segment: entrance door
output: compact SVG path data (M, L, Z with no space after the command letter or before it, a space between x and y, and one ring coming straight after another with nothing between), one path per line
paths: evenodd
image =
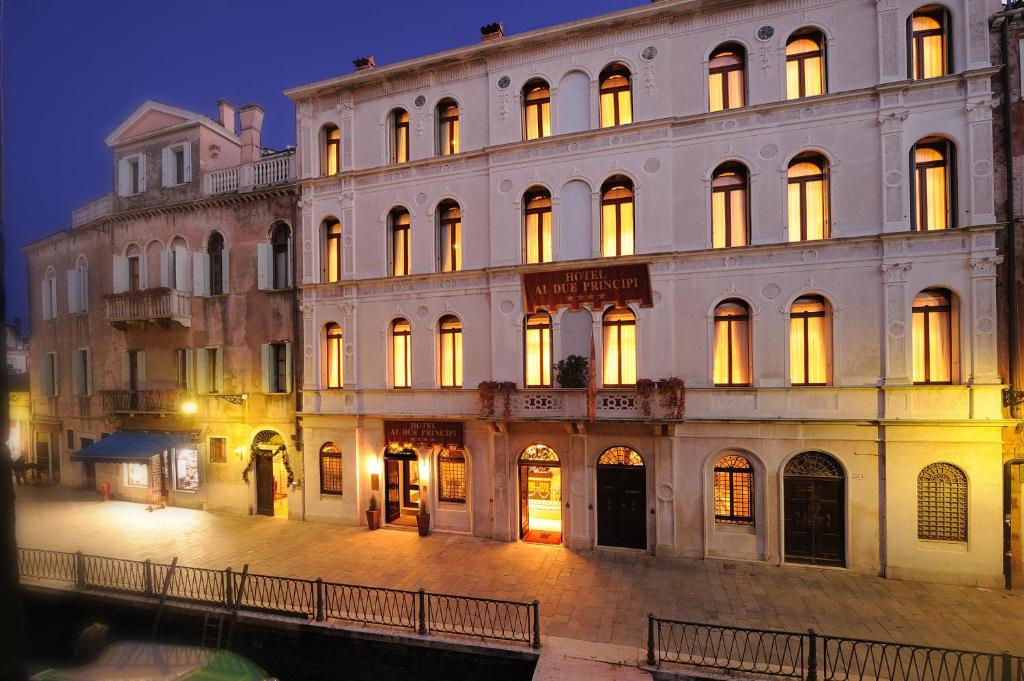
M598 544L606 546L647 549L646 480L644 463L638 453L627 447L614 447L605 451L599 459L597 467L597 491L598 509L597 516Z
M258 455L255 460L256 478L257 511L258 515L274 516L274 480L273 457Z
M832 457L815 452L798 455L786 467L784 483L784 519L785 523L784 542L785 558L788 562L845 567L845 518L844 477L841 467Z
M401 514L400 483L400 461L385 458L386 476L386 487L385 520L389 523L393 522L399 518Z
M96 472L95 463L89 462L85 464L85 479L86 477L85 489L92 491L96 491Z
M545 445L537 444L526 448L519 458L520 538L526 541L553 544L562 543L561 475L560 462L556 453Z
M520 538L523 539L529 534L530 528L529 495L529 481L528 472L529 466L519 466L519 486L520 508Z

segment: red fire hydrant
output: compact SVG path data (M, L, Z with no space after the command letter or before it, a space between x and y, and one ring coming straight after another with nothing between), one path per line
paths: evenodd
M110 486L109 482L103 482L100 487L102 498L104 502L109 500L110 492Z

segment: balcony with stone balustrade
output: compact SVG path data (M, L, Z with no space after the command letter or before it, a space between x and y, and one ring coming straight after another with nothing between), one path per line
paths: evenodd
M266 156L254 162L203 174L203 191L206 196L212 196L250 191L288 183L296 179L294 149Z
M117 329L124 330L132 326L142 326L148 324L155 324L165 328L177 325L184 327L191 327L191 297L188 293L165 287L119 293L106 296L106 321Z

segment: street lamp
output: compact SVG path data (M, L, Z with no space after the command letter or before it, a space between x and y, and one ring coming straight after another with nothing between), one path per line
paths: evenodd
M183 415L192 415L196 414L198 410L198 406L197 402L193 399L187 399L181 404L180 409Z

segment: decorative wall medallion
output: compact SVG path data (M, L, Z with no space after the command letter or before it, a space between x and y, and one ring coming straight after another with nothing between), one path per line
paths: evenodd
M507 89L510 85L511 81L509 76L506 75L499 78L497 82L497 87L502 90Z
M648 159L644 162L643 167L644 171L648 174L653 174L657 172L660 168L660 160L652 157Z
M573 142L568 145L568 150L570 153L574 153L579 151L580 149L580 144L577 142Z
M616 135L616 136L611 137L610 142L613 145L618 145L620 144L622 140L620 136Z
M973 165L973 171L976 176L987 176L990 172L990 165L989 161L985 160L978 160Z
M761 296L767 300L771 300L777 297L781 292L781 287L775 283L768 283L761 289Z
M345 354L349 356L353 355L354 353L354 344L348 342L345 346Z
M888 327L888 335L896 338L900 338L904 336L905 330L903 322L899 321L892 321Z
M652 61L657 57L658 51L655 46L647 46L641 53L641 59L648 62Z
M401 292L403 289L403 285L400 283L394 283L392 287L392 291L396 293Z
M809 107L805 107L800 110L800 117L804 119L809 118L813 116L814 112L813 108Z
M506 300L501 302L500 307L500 311L504 314L509 314L514 308L514 304L510 300Z
M424 205L428 199L427 194L422 192L416 195L415 201L417 205Z
M763 42L771 39L775 35L775 30L772 26L768 25L764 25L757 29L756 34L757 39Z
M886 186L890 187L894 187L898 186L901 182L902 178L902 173L898 170L891 170L886 173L885 178L885 182Z
M739 257L731 255L726 257L724 263L725 267L736 267L739 263Z
M395 172L390 175L390 179L393 181L399 181L403 178L401 172Z
M730 119L723 122L722 126L723 130L730 131L735 129L737 124L735 120Z
M313 349L312 345L306 345L304 348L304 353L305 357L309 358L312 357L313 353Z
M426 318L429 313L429 309L425 306L420 306L417 310L416 314L418 318L422 319Z
M302 245L303 251L304 252L310 252L312 249L312 244L308 241L304 241Z
M532 158L536 158L540 156L540 149L536 148L534 148L529 151L529 156Z
M763 159L769 159L775 156L778 152L779 148L776 144L772 143L767 143L760 148L759 152L759 156Z
M666 483L658 486L656 494L659 501L668 502L672 501L674 497L674 491L672 486Z
M499 191L506 194L512 190L513 184L510 180L506 179L500 182L499 187Z
M349 234L344 237L344 245L347 247L351 247L353 243L353 240L351 235Z
M426 102L426 99L424 95L420 95L415 98L414 103L417 108L423 107Z
M819 254L817 250L811 249L807 249L802 252L801 257L803 261L808 262L813 262L819 260Z
M455 285L455 280L450 278L446 278L441 281L441 287L445 289L452 289Z
M654 291L653 294L653 301L656 306L662 299L662 294L658 291Z
M976 327L979 334L987 335L992 333L994 328L994 323L992 319L986 317L978 320Z

